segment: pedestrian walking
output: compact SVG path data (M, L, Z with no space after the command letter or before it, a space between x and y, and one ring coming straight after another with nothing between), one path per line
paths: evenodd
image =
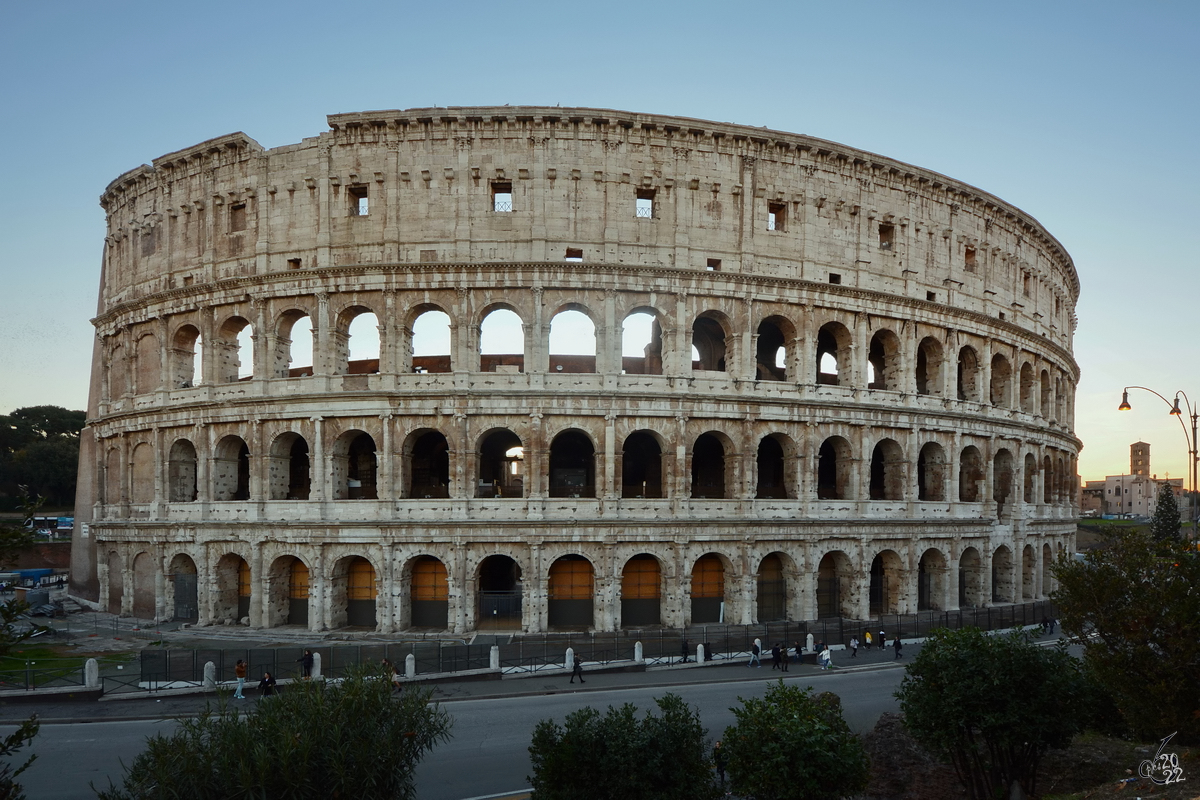
M878 645L881 650L885 649L887 645L886 635L883 629L880 629L878 637Z
M1053 635L1055 632L1057 621L1054 617L1049 620L1049 634Z
M797 641L794 644L795 660L799 663L801 663L803 659L803 648L801 642Z
M264 672L263 676L258 685L258 689L262 698L270 697L276 693L276 679L272 676L270 672Z
M308 680L311 676L314 665L314 657L310 649L306 649L300 659L296 659L301 665L302 678Z
M826 670L833 668L830 651L826 648L822 648L818 656L821 667L821 669Z
M747 666L752 668L757 663L758 667L761 668L760 649L758 642L752 643L750 660Z
M872 635L870 631L866 631L864 634L864 639L865 647L868 651L872 649L873 640Z
M902 642L898 634L894 639L893 644L895 655L894 660L899 660L902 656L901 650L902 646Z
M1043 635L1048 635L1050 628L1050 623L1049 619L1044 615L1041 620L1040 626L1042 630Z
M713 750L713 760L717 773L722 784L725 782L726 756L722 747L722 742L718 740L715 744Z
M584 682L582 667L582 659L577 655L573 653L573 665L570 683L574 683L577 676L581 685Z
M790 661L787 644L782 642L778 645L781 653L781 670L785 672L789 671L789 665Z
M688 641L685 637L682 642L681 651L682 649L682 658L680 663L688 663L689 645Z
M247 668L244 660L239 659L235 666L235 676L237 680L237 687L234 694L234 699L244 699L243 691L247 673Z
M850 647L852 655L852 659L856 657L859 646L859 640L855 637L852 636L850 642Z
M772 661L772 669L775 670L780 669L780 665L781 651L778 643L773 646L771 651Z

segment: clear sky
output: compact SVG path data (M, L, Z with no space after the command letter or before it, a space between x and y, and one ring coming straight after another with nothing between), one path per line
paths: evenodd
M115 176L169 152L239 129L270 148L324 132L328 113L441 105L556 104L682 115L810 134L933 169L997 195L1038 218L1072 255L1083 283L1074 351L1083 373L1077 396L1077 432L1085 444L1079 469L1086 479L1127 471L1129 443L1151 442L1154 473L1184 476L1188 461L1184 434L1162 401L1141 391L1131 394L1134 412L1116 413L1123 384L1143 384L1171 397L1179 389L1200 400L1196 311L1200 298L1200 157L1196 147L1200 122L1200 2L918 2L795 3L623 2L247 2L229 5L48 0L0 5L0 140L5 160L0 212L0 414L35 403L85 408L104 219L96 199Z

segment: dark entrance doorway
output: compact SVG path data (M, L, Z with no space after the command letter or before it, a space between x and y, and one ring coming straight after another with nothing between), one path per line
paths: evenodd
M520 568L511 557L500 555L492 555L483 560L479 570L479 615L477 627L508 629L521 627L522 617L522 589Z

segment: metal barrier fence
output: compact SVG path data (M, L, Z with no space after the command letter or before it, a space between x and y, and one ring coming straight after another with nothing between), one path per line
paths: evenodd
M743 658L757 638L767 650L775 643L807 647L807 636L830 645L847 645L852 636L865 643L864 633L884 630L890 642L897 634L904 640L926 637L934 628L975 627L994 630L1036 625L1059 614L1050 600L1019 604L953 611L881 616L868 622L838 619L797 622L782 621L748 626L718 624L693 626L685 630L659 628L610 632L581 632L512 636L498 644L502 672L534 672L565 667L567 648L592 666L634 661L636 643L641 642L643 660L650 665L670 663L685 657L693 659L698 645L704 643L707 660ZM300 677L304 649L320 654L323 676L343 677L351 666L389 661L404 675L408 655L413 655L416 675L442 674L489 668L491 645L441 640L416 640L406 642L327 646L254 648L156 648L140 650L134 663L122 664L115 658L100 665L104 692L147 691L203 685L205 663L215 664L217 682L234 682L236 661L246 661L248 682L257 681L265 671L280 679ZM30 664L24 669L0 670L0 690L83 685L83 662L64 659L55 665ZM161 639L161 632L136 620L104 620L92 619L95 629L114 630L124 635ZM88 629L86 619L76 621L75 630Z

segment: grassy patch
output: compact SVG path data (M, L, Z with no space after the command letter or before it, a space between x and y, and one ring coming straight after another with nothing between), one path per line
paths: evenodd
M1184 782L1168 786L1157 786L1146 778L1124 784L1125 779L1137 777L1139 763L1154 757L1158 744L1136 743L1090 733L1078 735L1068 749L1049 752L1042 760L1037 786L1043 800L1100 800L1104 798L1152 797L1161 800L1194 800L1200 775L1200 752L1195 748L1168 745L1166 751L1177 754Z

